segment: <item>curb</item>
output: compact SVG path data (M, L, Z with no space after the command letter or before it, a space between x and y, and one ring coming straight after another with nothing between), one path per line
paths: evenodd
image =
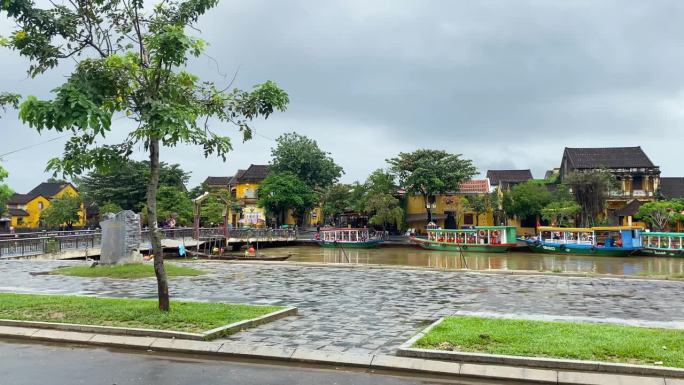
M255 318L240 321L199 333L193 333L176 331L152 329L103 326L35 321L0 319L0 326L56 330L68 332L74 332L130 336L164 338L174 338L186 340L205 341L215 339L227 334L231 334L236 332L280 319L292 315L297 315L299 309L295 307L286 307L286 308Z
M414 344L446 318L442 317L401 345L397 351L397 355L403 357L476 363L545 369L581 371L596 373L618 374L678 378L684 378L684 369L643 365L636 365L604 362L598 361L562 359L504 355L468 352L447 351L443 350L412 348Z
M275 346L262 346L229 341L203 341L133 336L112 335L7 326L0 326L0 337L37 341L60 342L82 345L124 348L152 352L166 352L206 356L216 358L260 359L272 361L322 365L335 368L344 367L353 367L371 370L382 370L439 375L462 378L513 381L529 383L580 385L609 384L638 385L681 385L681 380L658 377L634 376L564 370L542 369L504 365L495 365L392 356L388 355L356 354Z

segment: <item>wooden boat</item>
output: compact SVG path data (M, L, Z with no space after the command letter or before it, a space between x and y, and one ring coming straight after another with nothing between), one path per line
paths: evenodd
M253 254L248 254L248 255L237 253L211 254L204 253L195 251L188 251L188 256L200 258L205 259L228 260L235 260L258 261L283 261L289 259L293 254L288 254L284 256L269 256L262 254L257 255Z
M381 238L370 237L369 229L365 228L329 228L327 229L322 229L317 235L318 244L322 247L331 248L370 248L378 246L384 240Z
M646 255L676 257L684 257L684 233L670 232L642 232L641 237L642 249L640 250L640 254Z
M412 237L411 241L426 249L446 251L491 252L491 253L506 252L511 248L516 246L516 228L511 226L478 226L473 229L427 229L427 237Z
M638 252L641 248L641 241L640 236L642 229L637 227L602 227L580 228L539 227L539 236L525 240L530 250L537 253L615 256L624 257Z

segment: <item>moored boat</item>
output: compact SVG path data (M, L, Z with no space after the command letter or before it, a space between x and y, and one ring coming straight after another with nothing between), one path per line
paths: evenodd
M331 228L329 229L322 229L317 235L318 244L322 247L333 248L370 248L375 247L382 243L383 239L379 237L372 237L368 228Z
M635 253L641 249L641 228L633 227L602 227L580 228L540 227L538 237L525 240L531 251L539 253L614 256L628 256Z
M680 257L684 257L684 233L672 232L643 232L641 235L641 242L643 247L640 251L640 254L657 256Z
M478 226L473 229L427 229L427 237L412 237L411 241L426 249L444 251L483 252L506 252L511 248L516 246L516 231L515 227L509 226Z

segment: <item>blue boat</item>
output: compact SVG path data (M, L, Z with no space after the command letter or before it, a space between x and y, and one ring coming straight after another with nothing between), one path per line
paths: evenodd
M525 240L530 250L539 253L614 256L628 256L642 250L641 236L642 228L632 227L602 227L580 228L540 227L538 237Z

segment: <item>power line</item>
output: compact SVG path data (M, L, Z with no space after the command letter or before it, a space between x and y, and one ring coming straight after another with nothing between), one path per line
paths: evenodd
M38 143L37 143L23 147L14 150L3 154L0 154L0 158L22 151L42 145L70 136L70 134L66 134Z

